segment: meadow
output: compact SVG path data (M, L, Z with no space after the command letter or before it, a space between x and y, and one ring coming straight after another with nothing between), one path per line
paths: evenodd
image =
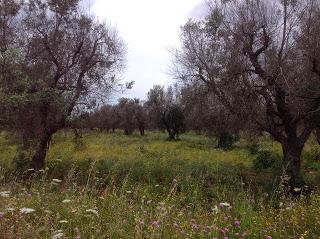
M260 238L264 239L281 238L316 239L320 238L320 195L318 186L320 182L320 147L312 138L307 144L303 154L303 174L307 186L298 189L295 197L286 196L284 185L288 179L282 170L280 146L266 137L261 138L257 144L251 144L245 140L240 140L229 152L217 149L215 139L192 133L181 135L180 140L172 142L167 140L167 135L159 132L147 132L143 138L136 133L131 136L124 136L120 131L113 134L97 132L86 132L80 142L75 143L71 132L65 131L58 134L53 138L47 158L47 168L34 174L30 173L31 169L25 167L27 155L18 154L17 146L9 134L2 132L0 138L0 239L19 238L163 238Z

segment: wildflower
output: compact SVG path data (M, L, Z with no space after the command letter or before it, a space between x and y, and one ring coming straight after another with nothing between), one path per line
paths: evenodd
M59 223L64 224L64 223L68 223L68 221L66 220L60 220Z
M221 228L220 230L219 228L220 233L224 235L226 234L226 231L225 230Z
M77 234L75 239L81 239L81 235L79 229L77 227L74 229L76 233Z
M28 208L21 208L20 211L20 213L24 214L28 214L36 211L34 210L36 209Z
M220 203L219 205L221 208L226 207L230 207L230 203L224 202Z
M126 191L127 194L131 194L133 192L129 190L130 191Z
M212 231L212 227L210 226L205 226L204 231L205 233L210 234Z
M144 225L145 223L143 219L140 219L139 222L140 225Z
M64 235L63 231L62 230L58 230L54 232L52 238L53 239L58 239L63 237Z
M301 190L301 188L294 188L295 193L296 192L300 192Z
M91 213L97 215L98 215L98 211L94 209L87 209L86 212Z
M220 211L219 210L217 206L215 206L215 207L211 209L212 213L216 214Z
M63 181L59 179L52 179L52 182L57 183L61 183Z
M195 223L192 223L192 229L194 230L198 230L199 229L199 225Z
M161 185L157 184L156 183L155 187L159 187Z
M68 199L65 199L61 202L64 203L70 203L72 201Z
M234 225L238 227L239 225L240 227L240 221L238 220L237 219L234 223Z
M0 196L2 197L6 197L6 198L10 196L9 193L10 195L10 191L2 191L4 192L0 192Z
M160 227L160 225L158 221L153 221L152 223L151 221L151 226L159 228L157 227Z
M244 238L248 236L248 233L247 232L243 232L242 235L243 239Z
M272 237L271 236L267 236L266 239L272 239Z

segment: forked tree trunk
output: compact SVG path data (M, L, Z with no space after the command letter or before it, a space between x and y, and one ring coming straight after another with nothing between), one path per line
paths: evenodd
M37 147L36 150L36 151L32 159L32 166L34 170L39 170L44 168L45 166L45 159L48 149L52 134L46 134L41 137Z
M290 189L292 190L300 184L301 184L301 172L300 174L301 166L301 156L304 145L296 141L290 141L282 144L283 156L284 161L288 166L287 171L289 178L290 176L289 184L292 188Z

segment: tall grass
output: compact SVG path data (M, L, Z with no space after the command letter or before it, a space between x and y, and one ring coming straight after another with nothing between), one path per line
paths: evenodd
M166 141L166 134L148 132L144 138L137 135L124 136L119 132L112 134L89 132L84 135L82 145L76 145L70 132L62 132L54 137L47 159L47 169L32 175L26 171L21 175L16 172L12 162L16 156L16 145L3 134L0 139L0 163L1 167L0 190L0 238L268 238L320 238L320 197L315 186L312 194L305 195L303 191L308 189L302 188L301 198L287 198L281 189L283 177L272 170L255 170L251 164L257 156L251 153L245 142L241 142L231 151L222 151L215 148L216 143L214 139L189 133L181 137L181 141L173 142ZM319 183L319 163L315 157L318 147L311 141L304 153L304 170L310 186ZM281 157L280 146L268 139L262 139L259 148L270 151ZM23 208L30 208L36 210L25 214Z

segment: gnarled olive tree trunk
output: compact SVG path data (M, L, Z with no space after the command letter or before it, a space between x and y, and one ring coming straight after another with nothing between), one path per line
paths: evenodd
M52 133L45 133L42 137L41 135L38 145L36 146L36 150L34 155L32 159L32 166L34 170L39 170L44 168L45 166L45 157L46 157L52 135Z
M305 143L303 142L299 142L299 140L298 139L292 140L288 139L287 142L282 143L283 159L287 167L287 173L290 178L289 183L292 188L290 189L292 190L301 183L301 156L303 148Z

